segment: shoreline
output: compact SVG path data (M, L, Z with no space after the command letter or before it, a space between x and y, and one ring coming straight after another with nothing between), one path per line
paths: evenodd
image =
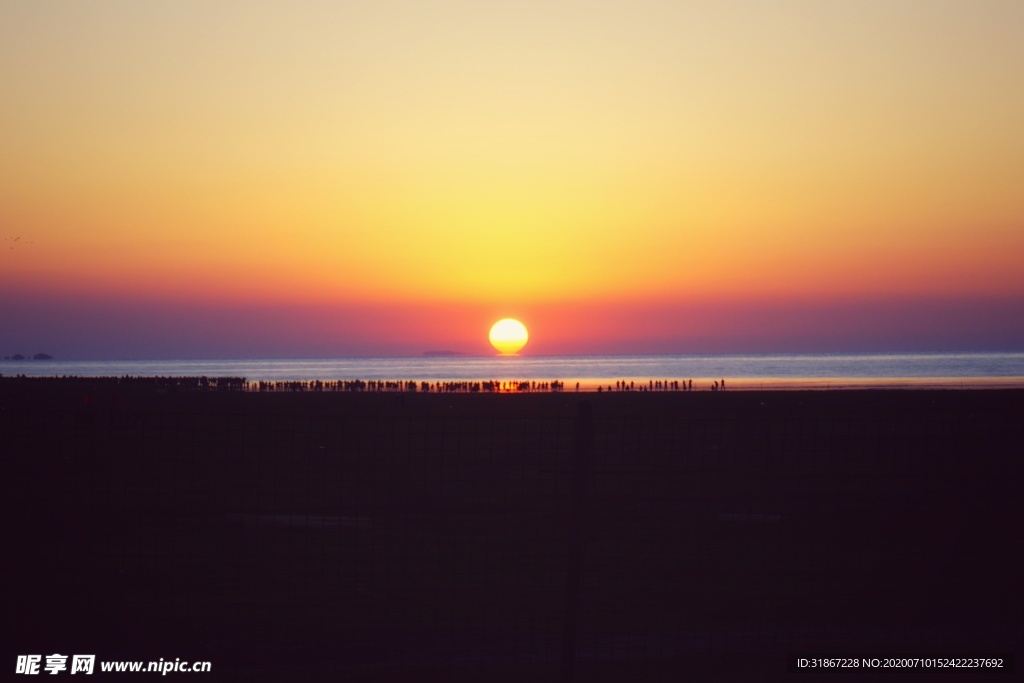
M705 390L724 379L728 388L754 390L830 389L835 388L935 388L1024 387L1024 352L990 351L961 353L705 354L611 356L429 357L270 359L156 360L102 360L0 361L0 376L77 377L169 377L244 378L253 383L322 383L369 382L389 384L415 382L419 390L425 385L496 382L563 383L565 391L574 391L578 382L582 391L606 390L624 381L638 389L652 383L693 381L695 390Z
M305 380L301 379L251 380L243 377L171 375L163 376L136 375L132 376L44 375L0 374L0 382L70 382L108 384L162 386L214 391L226 389L246 393L435 393L527 394L548 393L679 393L727 391L741 392L804 391L926 390L1001 390L1024 389L1024 377L858 377L796 378L691 377L675 379L663 378L583 378L538 380L532 379L479 379L425 380L401 379Z

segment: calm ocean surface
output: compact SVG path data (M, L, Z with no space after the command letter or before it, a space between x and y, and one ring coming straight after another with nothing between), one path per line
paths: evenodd
M621 381L694 380L694 388L705 388L714 380L725 379L730 388L842 387L877 386L1024 386L1024 353L906 354L806 354L514 357L427 357L403 358L102 361L72 361L0 360L0 375L55 376L219 376L244 377L251 381L314 380L403 380L426 381L495 380L564 381L569 391L576 382L589 389Z

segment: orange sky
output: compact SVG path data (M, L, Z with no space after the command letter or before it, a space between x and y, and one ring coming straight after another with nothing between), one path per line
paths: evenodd
M135 3L124 0L83 4L5 3L0 12L0 317L0 354L57 350L63 357L410 354L441 348L487 354L486 331L498 317L519 316L531 329L530 353L659 352L924 348L1022 348L1024 298L1024 90L1020 86L1024 6L1015 0L814 2L457 2ZM822 316L839 319L823 337Z

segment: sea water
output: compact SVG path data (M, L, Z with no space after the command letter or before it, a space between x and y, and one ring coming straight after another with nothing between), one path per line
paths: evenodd
M73 361L69 360L0 360L0 376L179 376L244 377L250 381L335 380L395 380L423 382L470 381L562 381L569 390L579 381L582 388L615 386L616 382L634 382L637 387L655 382L693 381L696 389L724 379L728 388L829 388L875 386L939 386L943 387L1024 386L1024 352L993 353L785 354L710 355L559 356L430 356L403 358L274 359Z

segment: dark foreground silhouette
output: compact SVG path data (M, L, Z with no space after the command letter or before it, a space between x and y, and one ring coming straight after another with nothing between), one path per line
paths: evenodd
M1024 391L683 392L535 393L512 396L459 393L187 392L160 385L0 378L7 581L5 667L20 654L96 654L98 660L210 660L214 679L534 681L802 679L786 670L795 653L1010 653L1022 642L1022 461Z

